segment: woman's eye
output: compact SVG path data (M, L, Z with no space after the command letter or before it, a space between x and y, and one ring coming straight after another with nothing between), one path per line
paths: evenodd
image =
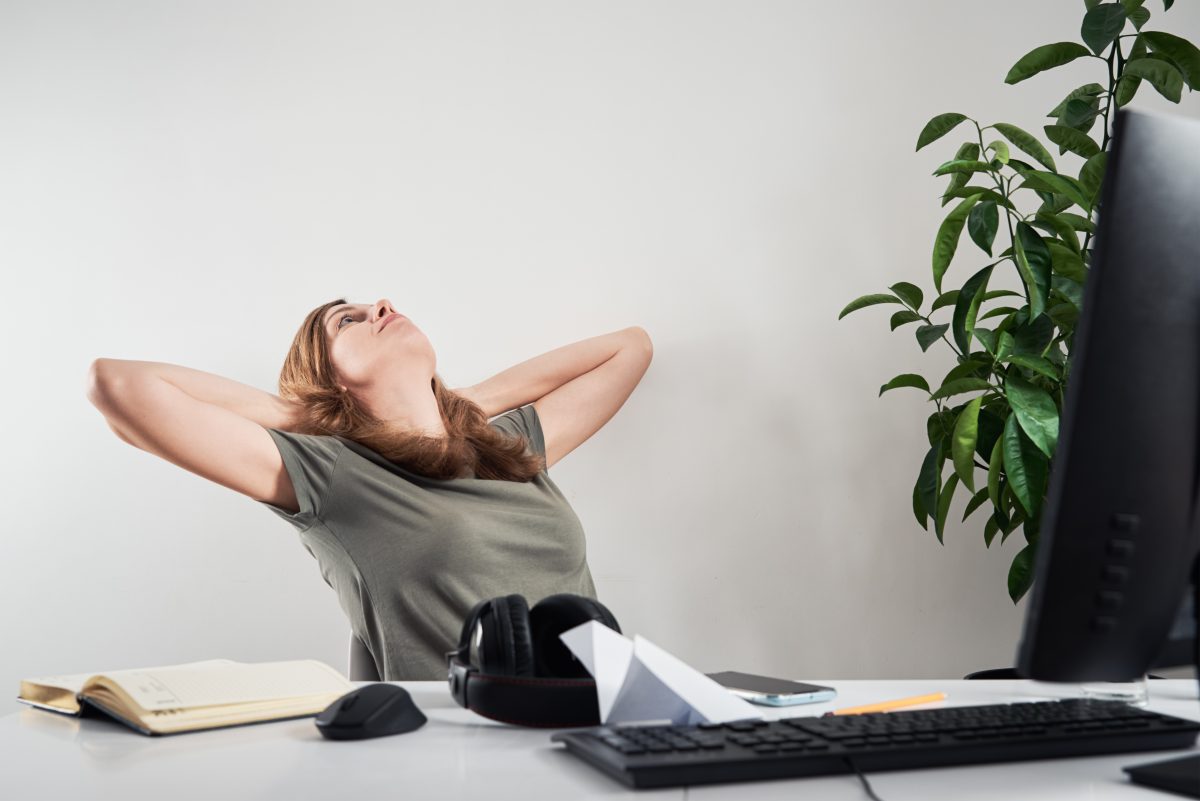
M339 320L337 327L339 330L342 326L343 322L347 319L353 320L353 317L350 315L343 315Z

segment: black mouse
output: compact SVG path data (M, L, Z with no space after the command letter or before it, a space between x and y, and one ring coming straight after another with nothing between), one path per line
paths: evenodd
M316 717L315 723L321 734L330 739L341 740L355 740L410 732L427 723L427 718L416 706L407 690L394 684L375 683L360 687L344 695L332 703Z

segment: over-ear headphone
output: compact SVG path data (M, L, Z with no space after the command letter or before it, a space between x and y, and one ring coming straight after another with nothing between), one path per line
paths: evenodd
M538 727L580 727L600 724L594 680L557 635L593 619L619 632L620 628L613 614L598 601L578 595L562 594L547 596L530 609L524 596L513 594L479 602L466 617L457 649L448 653L450 692L460 705L486 717L508 723Z

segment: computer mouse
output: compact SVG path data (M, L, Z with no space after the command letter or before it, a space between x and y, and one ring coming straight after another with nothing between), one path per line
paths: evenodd
M376 683L360 687L344 695L332 703L316 717L315 722L318 729L326 738L338 740L349 740L370 738L410 732L425 724L427 719L414 703L408 691L394 684Z

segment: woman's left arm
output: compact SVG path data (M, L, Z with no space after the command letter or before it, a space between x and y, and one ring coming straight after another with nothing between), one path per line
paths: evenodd
M600 429L620 408L640 381L651 361L653 350L650 338L644 329L636 326L579 341L525 361L469 388L452 390L481 406L488 418L533 402L542 424L548 468Z

